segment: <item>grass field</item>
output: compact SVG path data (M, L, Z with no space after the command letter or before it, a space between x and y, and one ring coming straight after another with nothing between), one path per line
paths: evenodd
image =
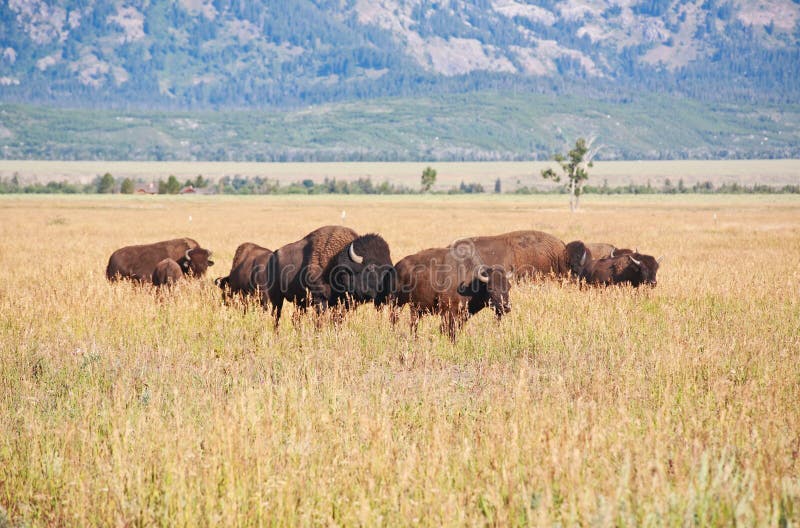
M463 182L479 182L491 192L496 179L501 178L503 191L512 191L521 186L552 187L556 185L541 179L541 170L555 164L546 162L439 162L290 163L203 162L67 161L17 160L0 160L0 177L9 179L17 174L23 182L68 181L86 183L107 172L119 179L127 177L149 181L165 180L172 173L182 181L193 179L199 174L215 180L225 176L265 177L278 180L285 184L297 182L307 178L320 182L326 177L349 181L368 176L376 183L385 181L418 189L422 171L429 165L437 170L437 188L444 191ZM697 182L711 181L716 185L734 183L751 186L755 184L778 186L800 183L800 160L739 160L719 161L693 160L689 161L613 161L597 162L590 172L589 185L600 186L606 179L610 186L651 183L659 188L667 177L675 184L682 178L688 187Z
M800 523L800 199L794 196L585 197L582 212L570 215L564 196L382 197L51 197L2 196L0 208L0 526L413 525L791 525ZM267 313L223 305L211 279L227 273L236 245L251 240L275 249L321 225L339 222L344 209L347 225L361 232L379 231L389 243L394 258L462 236L536 227L568 240L607 241L665 257L655 290L587 289L555 282L524 283L512 290L513 311L498 324L486 310L468 322L454 345L439 333L437 320L426 317L416 338L409 336L407 312L393 328L387 314L362 306L337 327L284 317L277 334ZM109 254L118 246L189 235L216 252L216 265L204 280L184 285L160 301L150 290L105 281L104 270Z

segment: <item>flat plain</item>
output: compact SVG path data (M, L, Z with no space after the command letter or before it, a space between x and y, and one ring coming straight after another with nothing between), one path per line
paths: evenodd
M0 205L0 524L93 526L314 525L786 525L800 522L800 206L797 196L586 196L579 213L570 214L564 196L484 196L320 197L2 196ZM435 318L425 318L416 337L409 336L407 311L393 328L386 313L364 305L347 316L341 326L285 317L276 333L270 316L258 307L225 306L212 278L227 274L236 245L249 240L274 249L323 224L344 223L362 233L381 232L395 258L463 236L536 228L568 240L608 242L664 257L656 289L591 288L550 280L514 285L512 312L498 323L487 310L468 321L454 345L440 333ZM109 254L120 246L189 235L216 253L211 274L165 295L127 284L108 284L103 274Z
M488 190L492 190L496 179L500 179L504 191L508 192L524 186L548 189L556 186L541 179L541 170L555 164L551 162L363 162L275 163L241 162L209 162L79 161L3 160L0 164L0 178L11 179L16 173L23 182L65 181L87 183L109 171L117 180L127 177L149 181L166 180L171 173L183 181L194 178L199 174L215 180L225 176L259 177L272 179L287 184L309 179L319 182L326 178L348 181L369 177L376 183L386 182L418 189L422 171L429 166L437 170L436 189L446 190L461 183L480 183ZM605 181L612 187L631 184L644 185L648 183L660 188L668 178L675 186L681 178L686 185L709 181L716 185L737 183L748 186L756 184L780 186L800 183L800 160L792 159L772 160L737 160L597 161L591 171L590 185L599 186Z

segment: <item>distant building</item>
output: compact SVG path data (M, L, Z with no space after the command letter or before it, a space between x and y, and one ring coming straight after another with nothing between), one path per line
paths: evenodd
M192 185L187 185L180 190L178 194L191 194L204 195L215 194L217 193L216 188L211 186L205 187L195 187Z
M153 195L158 194L158 185L154 182L150 182L148 183L136 183L134 186L134 194L147 195ZM197 188L192 185L186 185L179 190L178 194L196 194L201 195L216 194L216 188L210 186L203 188Z
M157 188L154 182L148 183L136 183L134 187L134 194L157 194Z

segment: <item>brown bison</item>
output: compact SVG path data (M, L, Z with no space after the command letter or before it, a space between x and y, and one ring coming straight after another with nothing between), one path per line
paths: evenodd
M589 243L584 245L589 251L594 259L611 258L622 255L635 253L635 251L628 249L618 248L611 244L605 243Z
M247 242L238 246L233 259L231 270L228 276L217 278L214 283L222 288L227 296L237 295L244 296L253 295L259 291L265 291L267 287L267 267L269 259L273 252L268 249L253 243Z
M214 262L210 258L211 252L200 247L195 240L188 238L182 238L149 244L123 247L113 252L109 260L106 271L106 275L109 280L130 279L142 282L151 282L156 265L164 259L171 259L178 263L183 273L199 277L203 276L209 266L213 266Z
M173 285L183 277L183 272L180 265L174 260L170 258L167 258L160 261L156 266L152 274L152 284L158 287L165 285L169 287Z
M627 283L637 287L643 284L655 287L657 283L656 275L662 258L656 259L651 256L638 253L632 253L601 259L594 259L587 250L587 260L580 275L588 284L599 285L622 284Z
M500 266L520 278L545 275L566 276L580 273L580 262L585 248L581 245L568 248L561 240L552 235L540 231L524 230L497 235L466 238L455 241L449 247L460 256L474 255L486 266Z
M358 303L371 301L378 305L383 303L391 290L394 273L388 245L378 234L359 235L351 229L340 226L326 226L313 231L300 240L286 245L275 251L269 260L268 269L269 286L262 296L262 305L268 299L273 307L277 327L285 298L304 309L311 304L319 313L331 306L341 305L348 308L352 302Z
M511 274L501 266L486 266L474 255L462 255L457 253L457 248L433 248L405 257L396 264L397 282L393 298L396 307L392 319L396 321L396 309L406 304L410 305L411 329L415 333L419 317L426 313L436 313L442 317L441 330L454 341L457 331L470 316L489 306L493 308L498 318L510 311L509 293L510 287L509 278Z

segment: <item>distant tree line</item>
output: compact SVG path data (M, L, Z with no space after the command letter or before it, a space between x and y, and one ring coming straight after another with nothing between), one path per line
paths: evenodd
M582 190L582 194L603 194L607 195L632 194L800 194L800 185L792 184L777 186L762 184L745 185L734 182L716 185L710 181L698 182L688 186L684 183L683 179L679 179L676 185L668 177L661 186L654 185L649 181L645 184L638 184L630 183L626 185L609 186L607 180L600 186L585 185ZM545 189L526 187L515 189L514 194L569 194L569 190L565 185L554 189Z
M375 183L368 177L348 181L326 178L321 182L306 179L284 185L277 180L261 177L225 176L216 181L209 180L200 175L182 183L173 175L153 183L153 194L177 194L184 188L190 186L208 193L236 195L324 194L383 195L418 194L425 192L423 188L417 189L387 182ZM687 186L681 178L675 183L666 178L662 185L644 184L631 184L610 187L606 179L601 186L585 185L582 194L800 194L800 184L773 186L761 184L747 185L736 183L725 183L717 185L710 181L699 182ZM139 179L135 181L130 178L115 180L109 172L87 184L53 181L45 183L21 183L17 174L10 178L0 178L0 194L133 194L137 186L141 188L152 183ZM431 191L435 194L463 194L486 193L487 189L479 182L463 182L447 190ZM569 194L567 186L544 189L524 186L510 192L516 194ZM493 193L502 193L499 178L494 185Z
M134 194L137 185L148 184L143 180L139 179L135 181L128 177L116 180L109 172L97 177L90 183L84 184L65 181L52 181L45 183L36 182L25 184L21 183L18 174L6 179L0 177L0 194L13 194L17 193L28 194ZM190 187L198 189L207 188L211 182L199 174L194 180L188 179L182 185L174 175L170 175L166 180L161 179L153 184L155 191L148 191L148 194L178 194L183 188Z

